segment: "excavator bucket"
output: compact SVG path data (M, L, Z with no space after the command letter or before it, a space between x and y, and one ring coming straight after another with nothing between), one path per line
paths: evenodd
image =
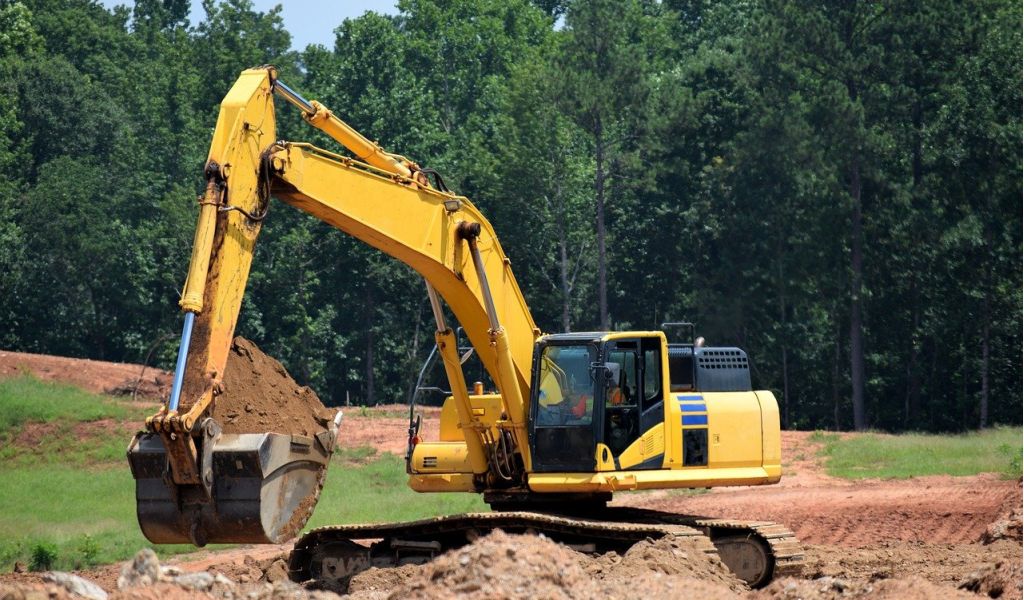
M210 543L280 543L295 536L309 519L317 502L337 435L337 420L313 437L275 433L219 434L219 427L204 427L203 432L216 431L214 435L201 435L196 438L201 483L197 485L178 485L172 480L167 451L160 434L141 432L134 437L128 449L128 458L136 485L137 518L145 537L153 543L190 543L200 546Z

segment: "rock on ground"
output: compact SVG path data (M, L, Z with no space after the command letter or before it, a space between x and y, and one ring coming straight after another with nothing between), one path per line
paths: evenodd
M43 580L60 586L72 594L88 600L107 600L108 594L100 586L93 582L73 574L62 572L49 572L43 575Z

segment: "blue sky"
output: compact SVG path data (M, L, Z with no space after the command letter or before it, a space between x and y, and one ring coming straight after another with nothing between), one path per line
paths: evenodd
M301 50L309 44L318 43L333 49L334 37L333 30L346 18L357 17L369 10L381 13L396 14L395 0L344 0L336 1L312 0L252 0L257 11L266 12L279 3L283 6L282 15L285 27L292 36L293 48ZM192 0L190 15L194 24L204 16L200 0ZM100 0L101 4L109 8L119 5L133 5L132 0Z

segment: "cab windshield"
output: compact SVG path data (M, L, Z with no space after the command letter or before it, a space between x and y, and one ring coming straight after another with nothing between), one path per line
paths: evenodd
M594 395L594 385L590 375L590 365L595 359L596 352L593 346L585 345L553 345L543 348L539 369L538 416L537 426L550 426L590 425L593 421Z

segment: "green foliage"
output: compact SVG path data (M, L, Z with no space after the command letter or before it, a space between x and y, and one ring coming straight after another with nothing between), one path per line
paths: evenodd
M101 548L97 541L91 536L87 534L81 538L78 549L82 556L85 565L90 566L98 564L97 560L100 555Z
M836 435L811 436L812 441L824 442L822 453L825 457L825 466L830 475L847 478L904 478L932 475L968 476L983 473L997 473L1008 478L1021 478L1021 456L1024 449L1020 427L1000 427L961 435L907 434L893 435L870 433L844 439Z
M650 329L667 320L693 320L710 343L744 347L753 361L755 385L776 391L786 427L850 428L854 400L863 398L864 424L880 430L962 430L995 423L1021 423L1021 61L1021 5L1010 1L834 4L813 0L761 0L747 3L600 1L402 0L394 17L370 13L338 23L334 46L292 50L279 10L257 11L250 0L205 1L196 27L189 24L187 1L144 0L110 11L90 0L17 0L0 6L0 348L139 362L150 345L181 328L176 304L188 260L203 165L219 101L241 69L272 62L289 84L322 101L382 146L442 172L448 185L471 198L494 223L537 323L546 332L600 328L603 297L612 327ZM330 404L404 401L432 340L430 314L419 277L407 268L297 211L274 204L260 240L237 331L260 344ZM283 105L278 110L280 136L341 150ZM156 354L161 367L173 362L174 343L164 343ZM599 205L603 208L604 256L597 238Z
M32 548L31 561L29 567L30 571L49 571L57 560L57 548L53 544L47 543L38 543Z

